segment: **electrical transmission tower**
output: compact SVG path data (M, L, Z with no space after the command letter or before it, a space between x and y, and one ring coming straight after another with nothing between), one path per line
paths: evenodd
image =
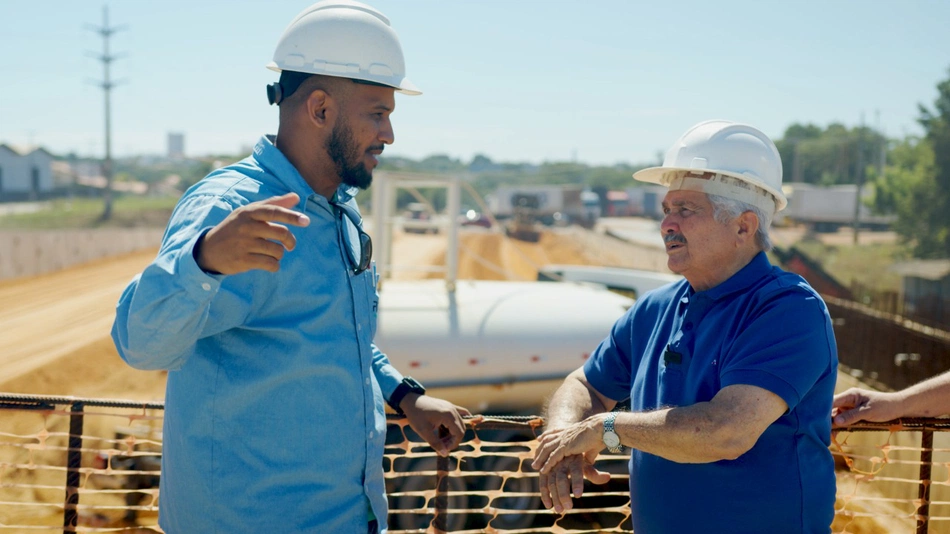
M113 174L111 148L111 89L120 83L112 81L110 73L111 62L121 56L110 54L110 36L126 27L110 27L108 19L108 6L103 6L103 23L101 27L86 25L88 29L101 35L103 39L103 51L101 55L90 53L91 56L101 61L104 69L104 75L102 80L92 82L103 89L104 93L105 137L105 155L102 165L102 172L106 182L103 196L104 208L99 220L106 220L111 219L113 199Z

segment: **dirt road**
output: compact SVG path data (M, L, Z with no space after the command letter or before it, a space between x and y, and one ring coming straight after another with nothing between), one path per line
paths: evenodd
M154 258L156 250L98 261L46 275L0 282L0 392L116 398L139 400L162 400L164 392L165 372L131 370L118 356L110 338L115 305L125 285ZM539 243L528 243L507 239L502 234L475 230L463 232L461 236L459 279L496 279L535 280L539 266L550 263L619 266L649 268L660 261L655 250L641 250L635 246L579 229L568 228L546 233ZM397 234L394 238L394 256L396 262L433 267L444 265L446 245L444 236ZM442 277L441 273L410 271L397 272L397 278Z
M0 391L23 393L61 395L117 395L138 399L143 376L149 383L157 373L144 373L130 369L120 361L109 337L116 302L126 284L154 258L155 250L102 260L50 274L0 283L0 356Z

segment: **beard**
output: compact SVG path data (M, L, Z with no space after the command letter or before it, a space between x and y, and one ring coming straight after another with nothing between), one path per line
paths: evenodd
M352 132L347 123L342 118L335 126L326 144L326 148L335 166L342 183L362 189L368 188L372 182L372 171L367 168L363 161L364 152L360 151L354 140ZM369 148L369 150L376 149L382 149L382 146Z

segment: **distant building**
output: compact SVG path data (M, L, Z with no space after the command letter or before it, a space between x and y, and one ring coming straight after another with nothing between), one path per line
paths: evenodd
M891 270L901 275L901 289L903 305L903 309L906 314L924 318L942 325L946 327L950 326L950 259L939 259L935 260L914 260L895 264Z
M184 133L169 132L168 135L168 150L167 154L170 159L181 159L185 157L184 142Z
M54 190L54 185L52 169L53 155L41 147L21 148L5 144L0 144L0 201L12 201L35 200L49 195Z

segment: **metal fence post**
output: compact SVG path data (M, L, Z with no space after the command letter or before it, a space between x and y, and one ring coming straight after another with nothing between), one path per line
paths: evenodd
M78 524L78 513L81 457L82 453L83 412L84 408L84 402L79 401L71 403L67 461L67 472L65 492L64 518L63 523L64 533L75 532Z
M921 462L919 474L920 481L918 493L918 498L920 502L917 512L917 534L927 534L929 522L929 513L930 495L931 477L933 453L933 429L924 428L922 431L920 461Z
M448 531L448 501L449 481L448 477L449 465L449 457L437 456L437 482L435 500L435 511L432 525L436 533L443 533Z

